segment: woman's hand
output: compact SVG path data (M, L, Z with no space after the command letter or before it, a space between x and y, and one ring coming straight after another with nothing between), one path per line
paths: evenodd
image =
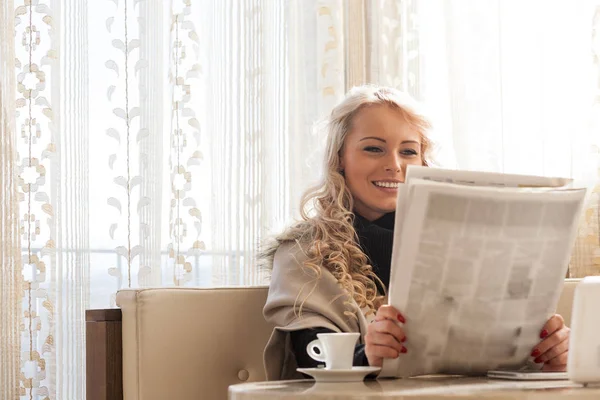
M535 357L535 363L544 363L542 370L552 372L566 371L569 345L570 328L564 325L564 320L561 315L556 314L547 321L541 332L539 337L543 339L533 350L530 356Z
M368 327L365 337L365 352L370 366L382 366L384 358L397 358L400 353L406 353L407 349L401 344L407 339L402 328L396 322L406 323L404 318L394 307L387 305L383 305L378 310L376 314L375 319Z

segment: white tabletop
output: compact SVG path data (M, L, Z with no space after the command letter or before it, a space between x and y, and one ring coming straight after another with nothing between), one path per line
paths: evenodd
M550 400L567 399L596 400L600 399L600 386L585 388L581 385L566 381L509 381L483 378L443 376L426 376L417 378L368 380L363 382L341 383L316 383L312 380L302 380L248 383L229 386L229 400L262 400L307 398L321 400L362 399L417 399L424 400L446 398L475 399L486 398L498 400L508 399L539 400Z

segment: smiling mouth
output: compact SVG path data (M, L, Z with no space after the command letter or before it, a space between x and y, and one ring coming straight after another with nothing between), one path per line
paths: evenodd
M375 181L371 183L380 188L397 189L401 183L399 182L393 182L379 181Z

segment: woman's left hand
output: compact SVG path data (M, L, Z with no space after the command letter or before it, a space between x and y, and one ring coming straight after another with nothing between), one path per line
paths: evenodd
M566 371L569 345L570 328L564 324L564 320L561 315L555 313L547 322L544 326L540 334L540 338L543 339L532 351L531 356L535 358L535 363L544 363L542 370L550 372L557 372Z

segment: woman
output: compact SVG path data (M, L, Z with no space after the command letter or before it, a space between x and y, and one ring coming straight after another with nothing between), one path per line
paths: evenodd
M404 344L408 340L403 331L404 317L390 305L384 305L386 289L389 282L394 219L398 185L403 182L407 165L426 165L430 143L427 135L430 126L426 118L419 114L411 98L397 90L372 86L365 86L352 89L341 103L333 109L328 122L328 138L324 179L321 184L306 193L301 204L302 220L280 235L261 255L272 267L271 283L264 313L266 319L276 327L264 352L268 380L298 377L296 367L315 367L318 363L306 354L306 345L322 332L360 332L362 341L355 348L354 365L381 366L385 358L397 358L408 351ZM569 331L560 315L553 315L540 333L541 342L532 351L531 356L547 371L562 371L566 369ZM312 216L305 211L307 205L313 205Z

